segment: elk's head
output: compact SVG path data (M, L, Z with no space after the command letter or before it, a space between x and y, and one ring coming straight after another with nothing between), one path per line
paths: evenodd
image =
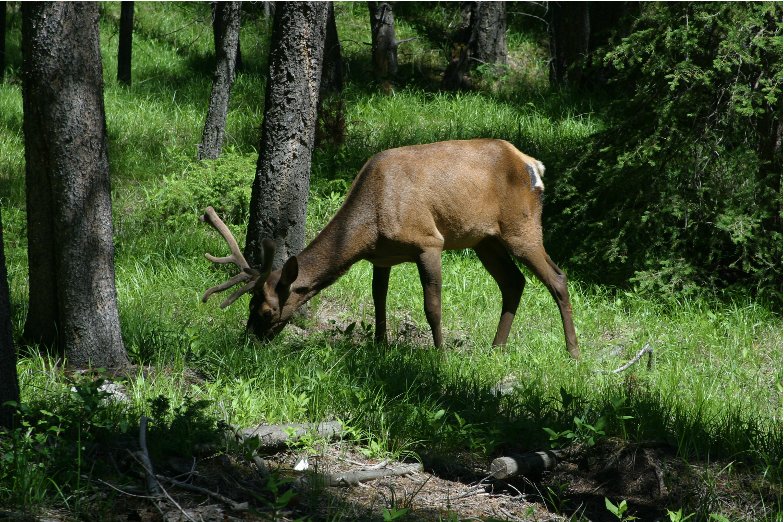
M296 256L292 256L280 270L270 272L266 280L259 284L251 297L250 306L250 312L247 326L260 340L270 340L276 336L289 321L298 307L296 303L289 299L291 295L291 287L298 274L298 265ZM272 258L272 251L268 257Z
M258 267L250 267L231 232L212 207L208 207L201 219L217 230L227 243L231 251L231 255L220 257L205 254L206 258L215 263L221 264L234 263L241 271L224 282L208 289L202 298L202 302L206 302L214 293L221 292L241 283L244 283L220 304L220 308L226 308L246 293L252 293L248 327L260 340L269 340L275 337L288 322L298 307L289 301L292 283L296 280L298 273L298 265L296 257L291 257L280 270L272 271L271 267L275 246L273 242L265 239L262 243L262 264Z

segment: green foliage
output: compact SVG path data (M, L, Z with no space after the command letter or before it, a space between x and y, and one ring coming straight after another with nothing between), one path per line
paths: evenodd
M629 35L596 55L609 79L609 90L614 96L604 129L590 140L577 165L567 173L553 206L566 218L550 229L550 237L558 237L561 251L587 272L600 271L602 281L620 283L631 280L641 292L685 295L709 288L749 288L780 307L782 271L781 202L782 8L780 3L654 3L645 3Z
M628 507L626 500L622 500L619 504L615 504L607 498L605 498L605 505L607 510L615 516L618 520L623 522L635 520L637 518L626 514Z
M148 195L146 212L148 220L158 223L162 218L168 226L172 227L192 225L195 216L201 215L207 206L213 206L224 221L236 225L246 225L249 218L250 191L255 173L255 158L251 155L234 154L229 150L217 160L199 162L193 161L180 173L164 177L160 187Z

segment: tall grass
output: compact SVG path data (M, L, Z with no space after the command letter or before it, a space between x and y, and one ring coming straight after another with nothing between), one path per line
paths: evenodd
M115 218L117 284L124 341L133 361L153 371L138 370L127 382L130 418L150 409L150 400L162 394L178 405L188 398L209 400L212 416L236 425L340 418L353 428L359 443L396 454L412 452L425 456L466 449L486 458L505 450L538 449L550 445L544 429L573 430L575 416L590 424L606 420L608 434L635 440L659 439L670 443L686 458L730 458L765 468L781 465L782 330L780 317L753 301L655 300L574 280L569 285L583 357L578 363L567 359L557 308L543 286L530 277L507 347L489 348L500 312L500 292L472 252L451 252L444 255L443 321L448 347L440 351L431 350L416 268L405 265L393 268L389 298L391 346L372 344L371 265L361 262L309 304L310 315L297 321L309 334L290 327L274 342L263 346L246 336L247 297L223 312L214 303L200 304L201 291L228 277L225 270L212 267L201 255L226 249L220 238L196 219L201 208L253 176L263 103L263 20L250 16L242 36L247 69L238 76L230 108L226 149L219 163L200 165L194 161L210 89L211 38L208 4L136 3L133 86L124 88L114 82L118 4L103 5L102 39ZM505 92L436 93L426 81L400 86L392 96L382 96L360 81L369 71L365 45L344 45L351 72L346 97L347 142L342 148L315 152L307 234L312 238L338 209L350 181L369 155L384 149L414 143L477 137L505 138L546 163L568 161L570 150L602 125L599 117L586 111L584 102L543 90L545 69L510 70ZM27 275L21 94L17 81L0 85L0 193L16 334L20 334L26 309ZM18 362L24 402L54 406L70 393L62 375L38 355L28 354ZM420 34L407 61L412 73L436 66L441 52L422 32L426 29L401 18L399 37ZM364 5L339 4L338 28L345 39L361 43L366 23ZM248 193L239 192L223 203L236 237L243 238ZM655 350L653 369L640 364L617 376L596 372L616 368L648 342ZM535 38L511 36L512 54L534 46ZM9 40L12 71L18 69L18 45ZM497 393L501 381L514 383L509 393ZM43 485L47 499L57 494L51 486Z

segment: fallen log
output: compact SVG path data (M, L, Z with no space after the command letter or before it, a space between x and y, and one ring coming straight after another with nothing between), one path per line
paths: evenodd
M500 457L493 460L490 466L490 476L496 479L504 479L516 476L537 474L546 471L551 470L556 466L558 458L561 456L561 452L557 450L551 451L540 451L511 456Z
M254 438L258 438L260 443L261 448L269 449L284 446L288 443L295 442L307 434L313 434L320 438L331 440L338 438L343 434L343 425L338 421L326 421L319 423L303 423L272 425L260 425L256 427L242 429L238 431L239 437L243 440Z
M370 469L357 470L331 474L325 474L320 476L326 486L352 486L357 485L362 482L395 476L402 476L423 471L423 466L419 463L403 464L391 467Z

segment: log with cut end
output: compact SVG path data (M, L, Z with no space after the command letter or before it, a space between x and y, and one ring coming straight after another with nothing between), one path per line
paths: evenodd
M490 473L493 478L500 479L504 479L516 476L536 474L545 471L553 469L557 464L557 460L560 456L560 451L538 451L519 455L500 457L493 460L490 467Z
M340 421L328 421L319 423L302 423L275 425L261 425L251 428L242 429L239 433L243 439L258 438L260 442L260 447L267 448L272 448L283 446L287 443L294 442L307 434L313 434L320 438L331 440L340 437L343 432L343 427Z

